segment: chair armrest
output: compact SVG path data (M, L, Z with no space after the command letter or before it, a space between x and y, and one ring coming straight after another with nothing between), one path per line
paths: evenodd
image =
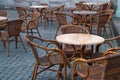
M113 47L111 43L110 42L110 41L114 41L115 40L120 39L120 36L115 36L117 37L105 39L105 42L101 44L97 45L96 50L96 52L99 52L100 45L101 46L105 44L108 44L110 47L111 49Z
M104 40L106 41L111 41L115 40L120 39L120 36L115 36L117 37L106 39Z
M30 14L27 14L21 17L19 17L19 19L23 19L31 16L32 14L33 13L28 13Z

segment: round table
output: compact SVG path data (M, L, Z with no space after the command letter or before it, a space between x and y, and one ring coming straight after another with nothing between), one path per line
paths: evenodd
M73 11L74 14L84 15L88 15L89 14L90 15L99 13L95 11Z
M30 6L30 8L48 8L48 6L40 5L36 6Z
M0 16L0 21L5 20L8 18L6 17Z
M85 48L86 45L93 45L91 46L102 43L106 40L104 38L96 35L88 34L74 33L69 33L71 34L66 34L58 35L56 38L57 41L64 44L68 44L73 46L78 45L85 47L81 49L83 50L80 52L82 58L83 56L83 55Z

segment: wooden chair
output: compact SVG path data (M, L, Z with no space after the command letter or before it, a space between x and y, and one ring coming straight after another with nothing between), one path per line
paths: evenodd
M3 24L5 23L9 20L7 19L3 20L1 20L0 23L0 35L2 30L3 32L4 30L4 29L6 25L7 24ZM3 10L0 10L0 16L7 17L8 17L8 15L7 11ZM5 44L5 42L3 38L1 36L0 39L2 41L4 48L6 47Z
M57 19L56 18L55 13L58 12L62 12L64 8L65 5L59 5L61 6L51 8L46 11L44 17L43 18L45 22L45 24L44 22L45 28L49 25L49 21L51 21L51 25L53 21Z
M57 36L57 33L60 27L65 25L76 24L77 22L77 18L76 18L73 16L69 14L61 12L56 12L55 14L58 26L56 33ZM73 20L74 20L74 21L73 22Z
M31 19L28 21L26 26L23 25L21 28L21 32L26 32L28 35L30 33L32 36L35 32L36 33L40 36L38 37L41 37L40 33L38 29L39 18L41 14L38 12L32 12L31 15Z
M59 79L61 76L63 72L64 77L64 80L66 80L66 72L67 68L66 70L67 66L66 67L67 63L67 58L64 52L64 51L61 50L61 45L57 42L53 40L46 40L39 37L31 36L33 35L29 36L31 35L27 35L26 34L25 39L29 44L32 50L35 60L36 60L33 73L32 76L32 80L35 80L37 75L42 72L46 70L50 70L51 71L56 72L58 73L57 78L57 80L59 80ZM50 68L56 66L54 65L59 65L59 69L58 70L54 70ZM64 68L64 71L62 72L62 68ZM40 68L40 72L39 70Z
M108 4L108 9L110 9L113 4L111 0Z
M108 8L109 4L110 3L105 3L101 5L100 6L100 11L103 11L108 9L109 7Z
M57 21L59 27L63 25L70 24L76 24L78 22L74 22L76 21L79 20L70 14L68 14L64 12L57 12L55 13ZM67 18L68 18L68 19L67 20ZM75 19L76 19L77 20L75 20ZM73 20L74 20L75 21L73 21Z
M25 20L24 23L25 26L29 20L30 16L31 18L30 14L31 14L28 9L27 9L23 7L16 7L17 12L19 16L19 19L21 19Z
M120 80L120 61L119 63L120 57L120 53L118 52L116 52L116 50L120 50L120 46L119 48L111 49L110 49L105 52L104 53L102 57L97 58L88 60L79 58L74 61L72 68L72 80L74 80L74 76L75 74L79 75L82 79L87 80ZM94 64L90 66L89 63L90 63ZM114 49L115 51L115 52L113 51Z
M40 12L41 15L40 20L41 21L43 21L43 16L45 16L45 12L47 11L47 8L44 8L40 9L36 8L38 12ZM48 6L50 6L46 3L41 3L38 5Z
M65 34L74 33L89 33L87 29L81 28L83 27L76 25L74 25L70 24L72 25L65 25L60 27L57 33L57 35ZM74 58L76 57L80 57L80 55L81 57L80 52L82 48L82 46L79 46L75 45L75 46L64 44L63 49L65 52L67 56L70 61ZM86 55L85 53L84 56L86 59L88 57L87 52L89 55L89 58L91 54L89 54L89 52L93 53L92 52L92 48L93 47L89 46L89 49L87 45L85 48L86 53L85 51ZM91 49L90 50L90 48L91 48Z
M11 21L6 22L8 23L4 23L6 24L5 31L2 31L0 36L4 39L5 38L6 38L7 44L7 53L9 57L9 52L10 40L12 37L15 38L16 46L17 49L18 36L20 40L20 42L21 42L23 47L26 53L26 49L24 45L24 44L20 35L20 31L23 20L13 20ZM5 45L6 47L6 44Z
M106 25L108 20L110 16L109 14L101 13L100 14L94 15L90 17L87 18L86 23L86 27L89 27L90 30L91 34L95 34L101 36L103 36L104 32L106 36L108 39L108 34L106 29ZM92 26L90 27L88 26Z
M81 10L85 10L85 5L82 3L87 3L85 1L81 1L77 3L75 3L76 7L77 8Z

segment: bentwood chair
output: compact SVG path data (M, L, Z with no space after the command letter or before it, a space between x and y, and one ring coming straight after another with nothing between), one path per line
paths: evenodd
M104 53L102 57L92 59L88 60L79 58L74 61L72 68L72 80L74 80L74 76L75 74L79 75L82 79L87 80L120 80L120 61L119 63L120 57L120 53L118 52L116 52L116 50L120 50L120 47L116 48L113 48L106 51ZM89 66L91 65L88 65L88 63L92 63L94 65Z
M56 12L55 14L58 26L56 33L57 36L57 33L60 27L65 25L76 24L77 24L77 20L78 22L77 18L76 18L73 16L69 14L61 12ZM74 21L73 22L73 20L74 20Z
M77 18L74 17L74 16L71 15L71 14L68 14L64 12L57 12L55 13L57 21L59 27L63 25L66 25L66 24L74 24L77 23ZM74 19L75 21L72 20ZM68 18L68 19L67 19ZM76 19L76 20L75 19ZM76 21L76 22L75 21Z
M59 73L57 75L57 80L59 80L59 79L62 75L63 73L64 77L64 80L66 80L66 71L67 65L66 67L67 63L67 58L63 50L61 50L61 45L57 42L53 40L49 40L43 39L39 37L36 37L31 35L27 35L24 37L26 41L27 41L31 48L35 59L36 61L34 66L34 70L32 74L32 80L35 80L37 75L42 72L46 70L48 70ZM54 69L53 71L53 68L51 70L51 67L57 66L56 65L60 66L59 67L59 69L57 70ZM62 73L62 69L64 68L64 70Z
M86 27L89 27L91 34L95 34L101 36L103 36L104 33L106 36L104 36L108 38L108 33L106 29L106 25L110 15L109 14L101 13L99 14L97 14L87 18L86 21Z
M103 11L108 9L110 5L108 4L110 3L105 3L101 5L100 6L100 10Z
M41 15L40 20L41 22L43 19L43 15L44 17L46 10L47 12L47 8L39 8L41 9L36 8L37 11L40 12ZM50 6L46 3L41 3L38 5L47 6L49 7Z
M64 26L62 26L59 29L57 33L57 35L61 35L61 34L69 34L69 33L86 33L86 34L89 34L89 31L87 29L85 29L78 25L72 25L72 24L71 25L64 25ZM69 45L68 44L65 44L63 45L63 49L65 52L68 58L71 61L72 59L76 57L80 57L81 56L80 53L83 46L77 46L76 44L75 46ZM86 59L89 56L90 58L91 54L89 54L89 52L92 53L92 47L91 46L89 46L89 49L88 46L85 47L85 52L84 52L85 54L83 54ZM88 53L88 54L87 54ZM89 54L89 55L88 54Z
M85 5L83 4L87 2L84 1L79 1L81 2L75 3L77 9L81 10L85 10Z
M44 17L43 18L45 22L44 24L45 28L48 26L50 21L51 21L51 25L53 21L57 19L56 18L55 13L58 12L62 12L64 10L64 6L66 5L59 5L61 6L51 8L46 11Z
M38 12L32 12L31 15L31 17L29 21L27 23L25 27L24 24L21 28L21 32L26 32L28 34L34 35L34 33L36 33L40 36L38 37L41 37L40 33L38 29L39 18L41 14Z
M24 44L20 35L20 31L22 24L23 20L11 20L13 21L9 21L4 24L6 24L5 29L5 31L2 31L0 37L1 35L2 39L7 39L5 40L7 43L7 53L9 57L9 48L11 41L10 39L13 38L15 38L16 47L17 49L18 36L20 40L20 42L21 42L23 47L26 53L26 49L24 45ZM6 48L6 43L5 46Z
M4 23L8 21L8 19L4 19L6 20L0 20L0 35L2 30L3 32L6 25ZM8 17L8 15L7 11L3 10L0 10L0 16L7 17ZM1 36L0 39L2 42L4 47L6 47L5 44L4 38L3 40Z
M25 20L24 23L25 26L29 20L31 12L30 14L30 11L23 7L16 7L17 12L19 16L19 18Z

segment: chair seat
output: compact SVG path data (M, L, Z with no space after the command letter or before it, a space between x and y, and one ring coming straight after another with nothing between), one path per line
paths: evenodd
M98 80L102 79L102 73L104 69L103 65L97 65L89 67L89 77L85 80ZM82 72L83 74L82 73L83 77L86 72L86 70L84 69L80 69L76 70L78 75L79 75L80 77Z
M57 54L52 54L49 58L48 60L47 56L41 57L39 58L40 62L40 65L43 66L47 66L54 65L61 64L62 60L62 58L60 58L61 56ZM49 63L49 61L50 61L50 62Z

